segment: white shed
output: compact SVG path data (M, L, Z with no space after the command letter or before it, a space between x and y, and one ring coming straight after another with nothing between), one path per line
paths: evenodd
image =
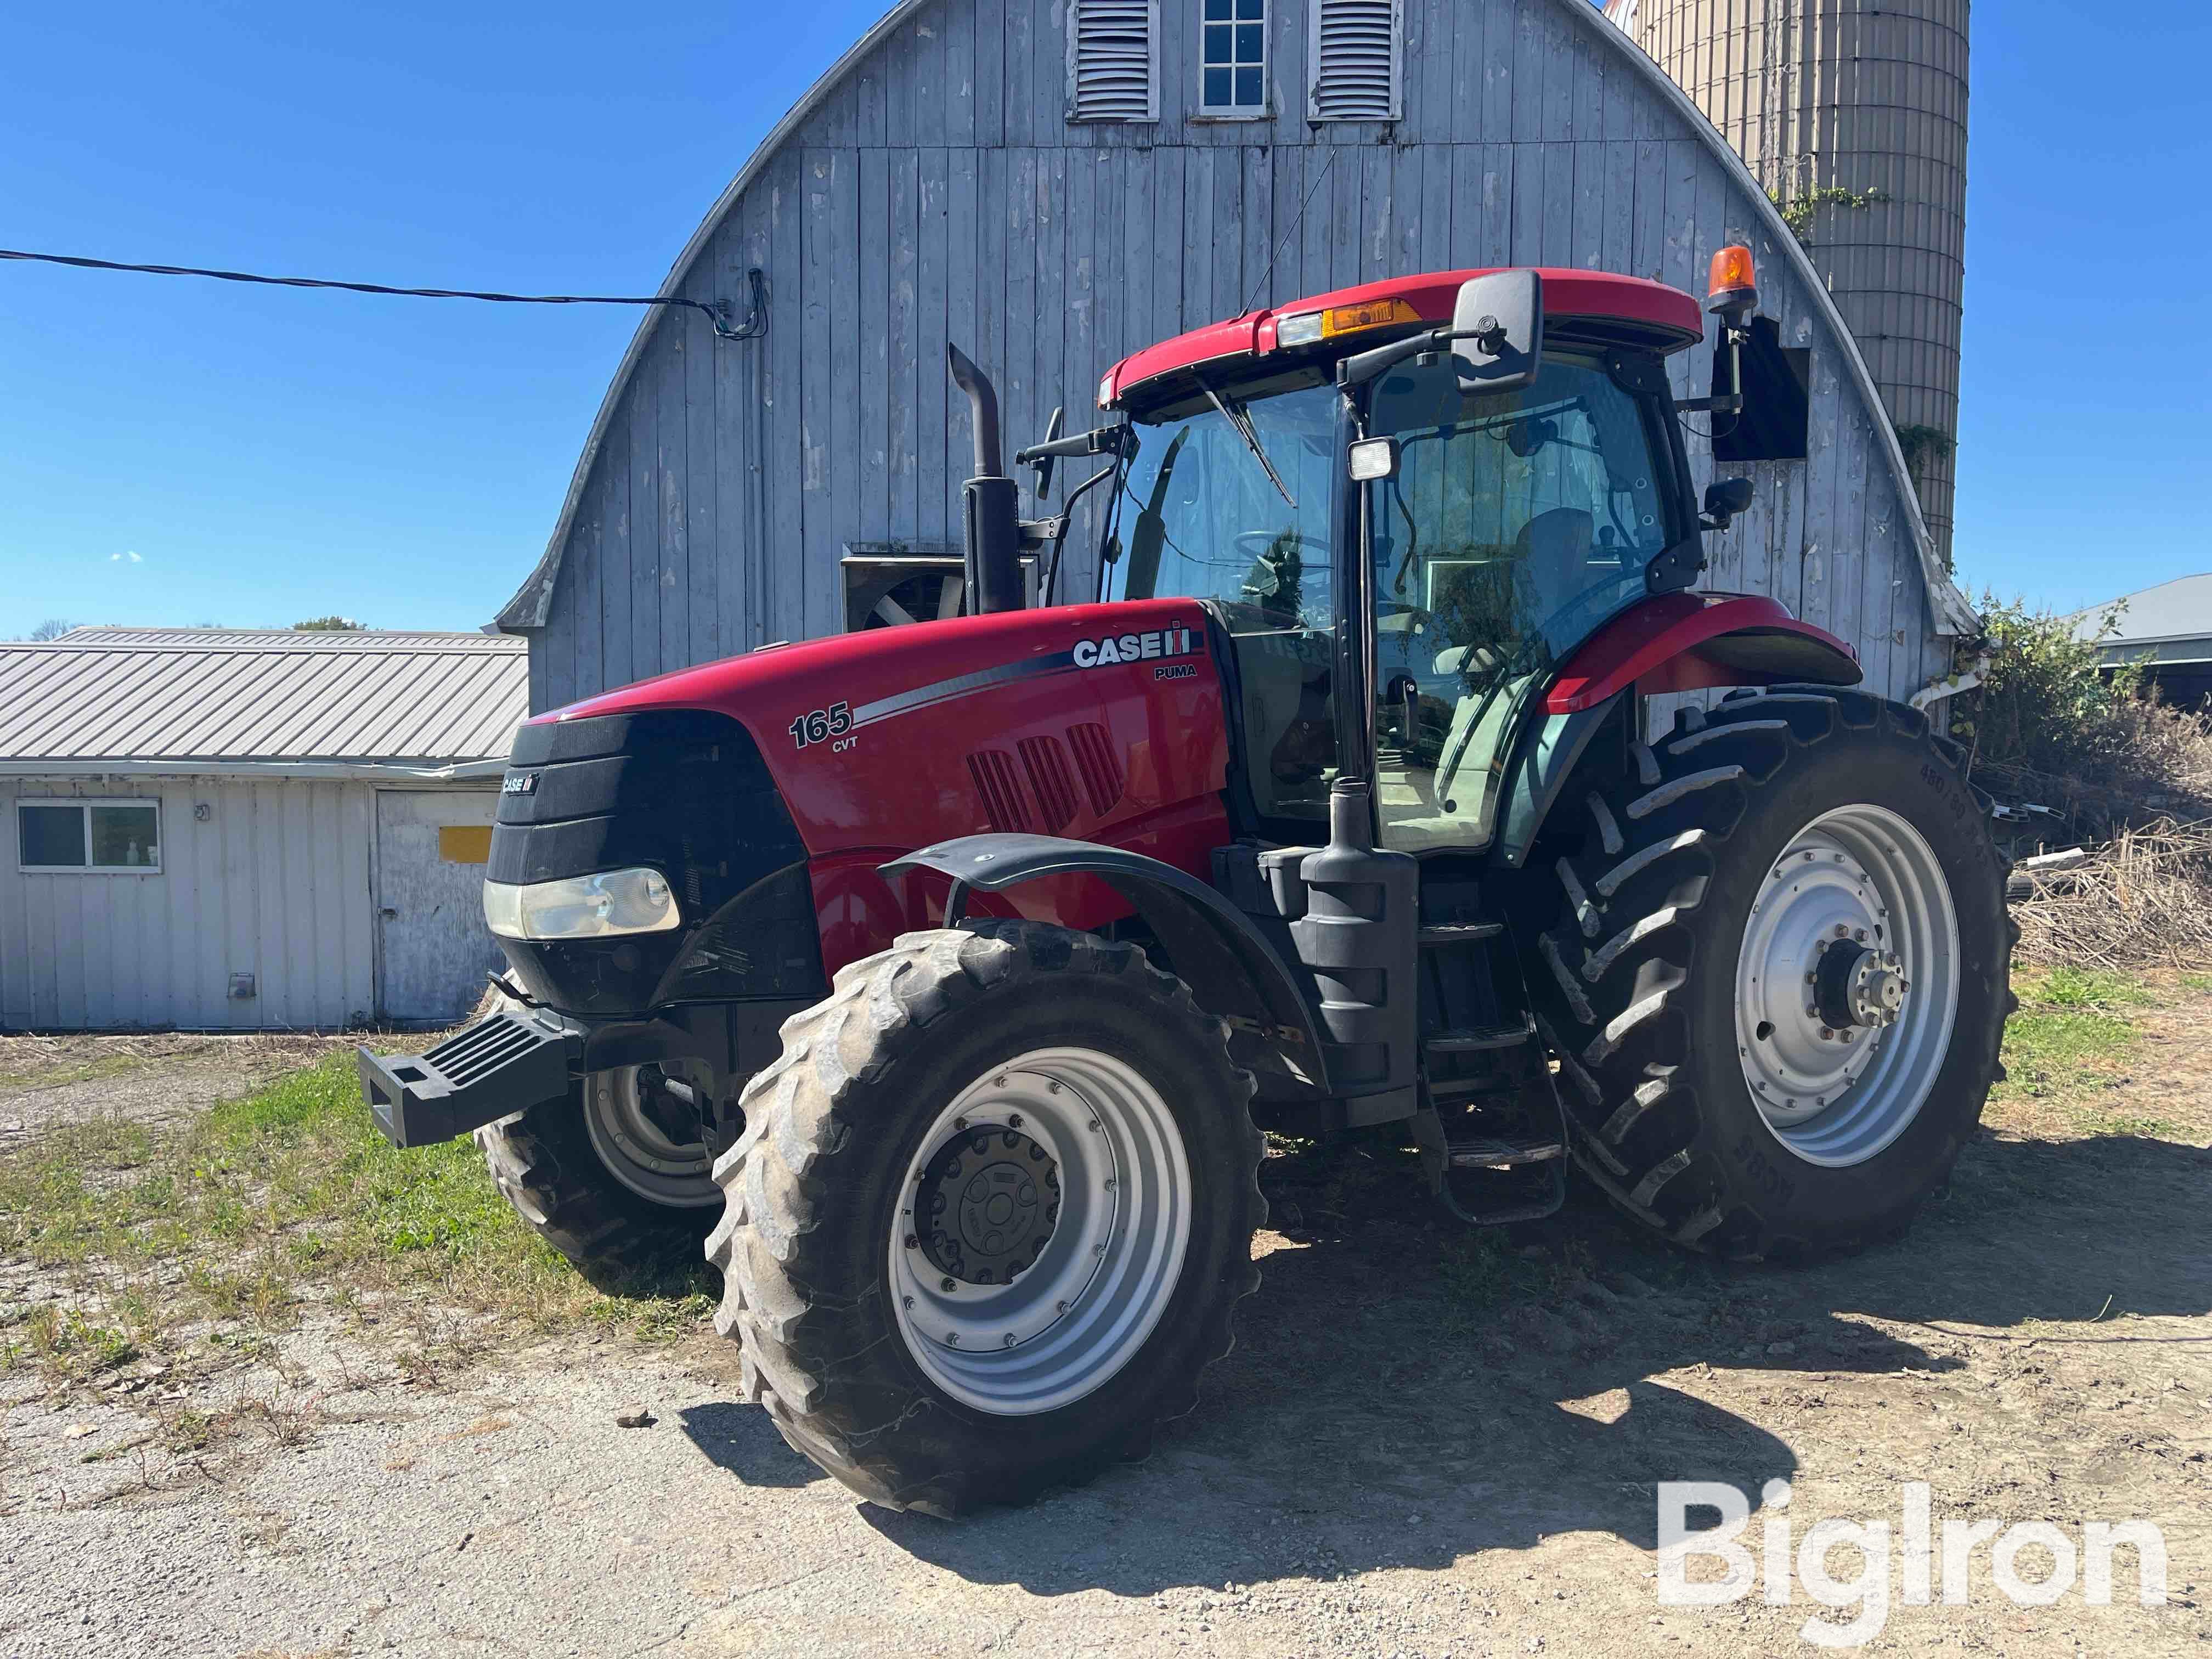
M479 634L78 629L50 643L0 645L0 807L9 842L0 861L0 1030L334 1029L366 1022L441 1024L465 1013L501 957L481 918L480 885L505 758L527 707L527 655L522 641Z

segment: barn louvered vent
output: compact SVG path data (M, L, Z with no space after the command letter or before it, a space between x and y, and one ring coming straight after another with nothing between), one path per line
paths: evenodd
M1021 739L1018 747L1046 830L1058 835L1077 814L1078 803L1066 749L1058 738L1048 736Z
M1085 721L1069 728L1068 736L1074 752L1077 766L1094 813L1102 818L1121 800L1125 783L1124 775L1104 726Z
M1003 750L988 750L970 753L966 762L990 829L1002 832L1027 832L1033 828L1012 757Z
M1158 119L1157 97L1158 21L1158 0L1073 0L1069 56L1069 118L1087 121L1151 121Z
M1310 117L1316 120L1395 120L1400 116L1397 76L1398 0L1313 0Z

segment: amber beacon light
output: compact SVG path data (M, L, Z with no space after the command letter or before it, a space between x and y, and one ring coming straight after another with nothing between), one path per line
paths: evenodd
M1755 309L1758 301L1756 270L1753 254L1747 246L1733 245L1718 249L1711 261L1708 310L1741 326Z

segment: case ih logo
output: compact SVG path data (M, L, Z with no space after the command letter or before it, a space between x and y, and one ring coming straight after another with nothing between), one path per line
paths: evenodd
M1195 648L1194 630L1185 628L1172 628L1169 629L1081 641L1073 647L1072 656L1076 667L1085 668L1190 654Z
M537 787L539 775L534 773L510 773L502 780L501 791L502 795L533 794Z

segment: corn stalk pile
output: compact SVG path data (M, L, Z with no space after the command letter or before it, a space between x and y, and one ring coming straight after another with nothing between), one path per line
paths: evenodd
M2212 966L2212 819L2184 823L2165 819L2126 830L2064 869L2035 870L2023 866L2013 875L2013 915L2022 930L2015 959L2034 965L2125 969L2156 965L2183 969Z

